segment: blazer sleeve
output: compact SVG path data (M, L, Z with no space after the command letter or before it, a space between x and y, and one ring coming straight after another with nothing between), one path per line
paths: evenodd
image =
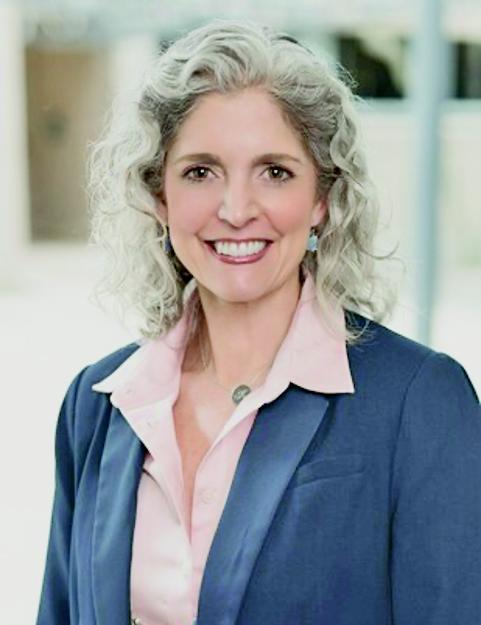
M393 625L473 625L481 622L481 408L474 388L464 368L451 357L433 351L423 362L410 384L405 396L392 474L391 542L390 563Z
M70 621L69 583L70 542L72 521L75 503L74 421L78 387L85 369L78 374L70 385L62 403L56 427L55 438L55 487L44 575L36 625L68 625Z

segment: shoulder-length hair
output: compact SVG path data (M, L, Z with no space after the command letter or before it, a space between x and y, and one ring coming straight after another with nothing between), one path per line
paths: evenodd
M95 293L97 303L107 294L116 296L122 313L133 311L138 317L138 329L144 338L157 338L177 323L184 310L184 289L192 277L172 251L165 251L167 228L156 213L156 198L162 195L165 157L183 122L194 108L198 98L213 92L228 93L250 87L260 87L273 97L315 164L318 176L317 194L327 198L328 208L324 222L317 227L318 247L315 253L307 251L301 265L314 277L318 301L329 317L330 304L341 305L346 313L358 312L378 322L391 312L396 291L387 280L376 273L378 261L392 255L378 256L373 252L378 220L378 203L365 163L356 114L356 99L348 84L348 75L289 36L252 21L217 19L186 33L174 42L169 42L145 73L137 101L122 105L114 103L109 121L101 137L91 147L88 186L92 227L91 241L101 244L110 260ZM346 341L354 344L364 330L346 323Z

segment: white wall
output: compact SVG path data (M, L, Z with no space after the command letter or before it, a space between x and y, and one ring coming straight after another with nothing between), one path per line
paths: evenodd
M13 4L0 2L0 182L0 287L14 288L16 282L15 267L29 240L27 150L26 139L25 80L22 11Z

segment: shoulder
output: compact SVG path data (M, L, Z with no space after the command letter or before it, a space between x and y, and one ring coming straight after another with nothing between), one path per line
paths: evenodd
M86 388L90 389L92 385L97 383L107 377L122 365L141 346L140 342L132 342L108 354L84 368L81 373L82 377L82 389Z
M92 390L92 386L108 376L117 369L140 347L140 343L134 342L121 347L98 360L86 366L75 375L66 392L63 405L73 417L73 413L80 411L88 412L89 407L94 405L98 407L102 401L106 408L111 406L105 394L96 392Z
M345 313L346 323L351 328L363 333L356 343L347 347L353 359L358 358L373 360L381 359L385 362L386 358L394 364L402 365L403 361L410 362L419 362L435 352L432 348L399 333L378 322L372 320L358 313L346 310Z
M141 346L137 343L132 343L118 349L95 362L83 368L72 380L65 394L58 416L55 433L55 450L56 462L59 469L59 475L63 475L65 480L69 474L73 480L72 484L78 484L90 449L94 441L97 441L95 453L101 453L109 424L112 407L108 395L92 391L92 385L107 376L115 370Z
M359 342L348 346L348 356L355 385L362 387L370 393L384 394L388 397L397 394L401 396L418 391L425 395L439 393L442 389L442 394L461 393L479 403L475 389L464 367L450 355L435 350L419 342L398 333L379 323L351 311L346 311L346 321L352 327L364 330Z
M82 467L83 460L95 431L100 428L105 433L112 407L108 395L92 391L92 385L106 377L115 370L140 347L140 343L131 343L114 351L95 362L86 366L76 374L67 389L62 404L56 426L57 456L58 460L65 459L65 450L69 449L81 459L78 463Z

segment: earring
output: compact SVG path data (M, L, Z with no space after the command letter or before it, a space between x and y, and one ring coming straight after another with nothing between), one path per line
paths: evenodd
M170 239L168 227L166 225L166 236L164 240L163 241L163 249L166 254L171 254L173 251L173 247Z
M309 237L306 246L306 250L312 252L316 252L317 250L318 240L318 236L314 229L311 229Z

